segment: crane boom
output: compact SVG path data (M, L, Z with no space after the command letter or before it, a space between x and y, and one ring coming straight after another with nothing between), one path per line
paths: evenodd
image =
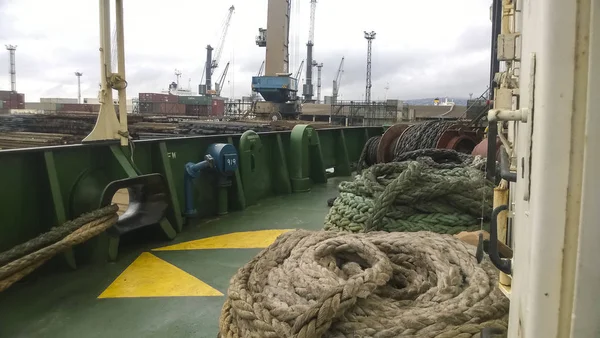
M264 71L265 61L263 60L259 69L257 76L262 76L262 75Z
M216 92L217 96L220 96L223 86L224 81L225 81L228 70L230 63L231 62L227 62L227 63L222 74L217 83L216 88Z
M235 7L232 5L229 10L228 14L224 22L219 43L215 51L215 56L211 62L211 74L213 74L216 68L218 68L219 63L222 53L227 34L230 23Z
M304 61L303 59L299 67L297 73L296 71L295 78L298 79L299 79L301 73L304 65Z
M344 63L344 57L342 57L336 76L334 80L333 81L333 87L332 100L334 104L335 102L336 104L339 91L339 88L341 83L342 75L344 71L343 69Z

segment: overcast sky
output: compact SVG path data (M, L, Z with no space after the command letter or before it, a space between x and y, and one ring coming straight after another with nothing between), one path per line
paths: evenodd
M331 95L332 82L343 55L346 59L339 96L344 100L361 99L365 91L367 43L363 32L374 30L377 34L373 44L373 76L372 99L384 99L388 85L387 98L408 99L439 96L468 97L469 92L477 96L487 88L491 24L489 17L490 0L396 0L320 0L317 5L316 16L314 59L324 64L322 76L322 96ZM175 79L174 70L179 69L183 73L181 83L187 87L189 78L195 92L202 76L207 44L218 45L221 26L232 4L235 8L219 67L214 73L219 77L226 63L231 62L222 96L237 97L250 94L250 78L257 73L266 50L255 45L255 38L259 27L266 27L267 0L231 0L227 2L200 0L172 0L168 6L165 0L125 0L126 71L129 84L127 96L136 96L140 92L159 92ZM36 101L41 97L77 97L75 70L83 72L82 83L83 97L96 97L99 80L99 52L98 1L68 0L0 0L0 45L16 44L17 90L26 94L26 101ZM308 33L310 0L293 0L290 40L291 71L295 73L301 60L305 58ZM10 89L8 51L3 50L0 59L0 90Z

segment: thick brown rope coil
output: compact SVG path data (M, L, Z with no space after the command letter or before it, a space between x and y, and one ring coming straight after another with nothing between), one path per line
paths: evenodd
M483 328L492 327L506 330L509 301L497 288L497 271L487 260L478 265L473 255L473 247L449 235L442 235L429 232L399 233L375 232L363 234L340 233L324 231L316 232L300 230L284 234L247 264L232 278L220 319L220 337L295 337L299 338L334 337L478 337Z
M32 272L57 254L75 245L80 244L99 234L109 228L117 222L118 218L117 212L118 206L114 205L110 205L83 215L76 219L67 223L57 228L68 227L63 238L55 238L56 242L41 248L38 244L41 238L49 239L50 233L56 234L56 228L49 232L16 247L18 250L12 249L4 253L0 254L4 257L8 257L10 252L10 257L14 259L5 265L0 265L0 293L13 284ZM36 247L35 251L28 249ZM19 252L20 250L21 254L14 254Z

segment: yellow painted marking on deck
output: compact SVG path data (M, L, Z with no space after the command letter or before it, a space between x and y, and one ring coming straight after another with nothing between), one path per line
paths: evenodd
M267 230L255 231L239 232L216 236L185 242L169 246L153 249L153 251L193 250L212 249L236 249L259 248L265 248L272 244L278 236L286 232L291 231L291 229L277 229L275 230Z
M125 298L158 297L197 296L223 296L223 294L197 278L169 263L157 257L150 253L144 252L124 271L116 278L113 282L98 298Z

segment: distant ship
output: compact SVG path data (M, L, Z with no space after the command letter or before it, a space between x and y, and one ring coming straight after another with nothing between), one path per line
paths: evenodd
M435 98L434 101L434 105L437 106L454 106L455 104L455 102L451 101L448 100L448 96L447 98L446 96L443 102L440 102L439 98Z

